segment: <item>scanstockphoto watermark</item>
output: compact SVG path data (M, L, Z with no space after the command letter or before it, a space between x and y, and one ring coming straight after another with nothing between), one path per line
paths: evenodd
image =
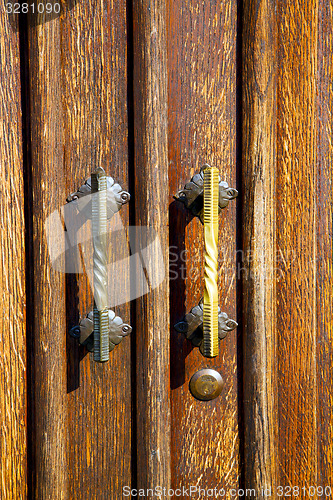
M223 244L221 241L219 260L219 273L224 280L229 282L235 278L238 280L245 280L259 278L262 280L266 278L271 281L271 276L274 275L278 278L283 277L288 270L296 267L305 265L312 266L314 261L303 261L303 257L294 250L283 251L282 249L277 249L275 253L270 255L269 261L265 253L260 254L253 250L245 250L240 249L232 250L223 248ZM204 256L203 249L203 245L191 248L181 249L175 245L169 247L169 280L188 279L193 280L198 274L197 270L199 266L203 269L203 262Z
M175 488L175 489L158 486L146 489L134 489L129 486L123 486L123 497L126 498L153 498L157 499L164 498L192 498L190 499L199 498L242 498L240 497L249 498L253 498L257 497L255 489L248 489L234 488L226 489L221 487L207 488L201 488L203 487L192 485L194 486Z
M225 488L221 487L209 488L202 488L199 486L191 486L172 489L159 486L148 489L134 489L129 486L123 486L123 498L131 497L132 498L140 497L145 498L156 498L156 499L177 497L194 499L211 498L269 498L274 497L283 498L287 497L298 498L305 498L320 497L329 498L333 495L331 486L312 486L286 485L288 486L265 487L259 490L249 488L245 489L241 488Z
M57 272L75 274L87 274L91 289L94 290L94 285L96 254L100 267L103 266L103 276L105 270L107 277L106 282L107 288L108 306L112 307L128 302L144 295L156 288L165 280L167 275L166 262L157 232L151 227L124 226L117 205L117 193L108 188L107 193L107 221L99 227L97 232L92 226L92 211L94 206L98 205L101 192L86 195L63 206L49 215L45 224L45 229L48 245L49 255L52 266ZM106 242L102 250L95 244L103 237ZM98 297L94 297L98 308Z
M110 215L105 226L101 230L99 236L104 232L107 239L107 253L105 257L105 265L107 273L108 306L112 307L129 302L148 293L159 286L167 278L171 281L178 280L197 279L199 269L203 269L203 241L186 249L175 246L169 246L169 263L167 267L165 255L157 232L152 227L132 226L124 225L120 212L116 211L117 199L117 191L108 188L107 197L107 211ZM67 204L50 214L45 223L45 228L51 264L56 271L63 273L87 274L92 291L94 278L94 237L92 229L92 204L101 194L97 192L85 196ZM226 283L237 279L266 278L271 279L272 273L282 274L293 265L297 267L299 258L296 252L286 253L279 251L268 262L265 254L259 255L254 251L226 251L221 242L220 248L219 265L220 278Z

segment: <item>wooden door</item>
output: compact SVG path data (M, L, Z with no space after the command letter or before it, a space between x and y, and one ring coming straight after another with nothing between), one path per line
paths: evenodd
M216 498L269 497L331 498L333 485L332 419L332 146L332 74L333 6L331 0L155 1L149 0L117 1L62 2L60 12L40 13L16 14L6 5L0 13L1 100L1 285L2 301L0 357L1 459L1 499L88 499L157 497L162 487L162 498ZM133 299L138 269L124 266L114 280L122 283L131 299L112 308L134 330L111 353L108 363L98 363L68 332L93 309L93 295L87 273L65 272L53 265L45 225L50 215L60 211L69 195L75 192L100 165L132 196L119 212L124 228L136 226L133 255L147 244L144 227L155 237L145 269L150 289ZM202 223L173 197L207 163L219 168L221 179L239 191L238 200L232 200L219 216L219 300L221 309L240 326L220 342L220 356L209 360L174 326L199 302L203 293L204 255ZM195 399L188 388L191 376L202 368L213 368L223 376L221 396L208 402ZM120 262L130 257L129 241L112 247L112 258Z

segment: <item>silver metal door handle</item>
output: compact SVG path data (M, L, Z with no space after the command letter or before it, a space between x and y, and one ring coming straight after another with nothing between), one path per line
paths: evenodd
M108 308L107 248L107 221L126 203L131 199L128 192L122 190L120 186L114 182L113 178L107 176L103 168L99 167L78 191L68 197L67 202L74 202L87 195L91 195L91 200L87 201L91 203L91 212L93 244L93 278L94 300L94 309L74 327L70 331L71 336L78 338L80 344L86 346L89 351L93 351L95 361L104 362L109 360L109 352L121 341L123 337L131 333L132 329L130 325L124 323L120 317L116 316L114 312ZM110 200L108 196L109 192L113 194Z

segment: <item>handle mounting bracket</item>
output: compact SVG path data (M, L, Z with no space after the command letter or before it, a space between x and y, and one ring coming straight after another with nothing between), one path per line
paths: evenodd
M92 310L86 317L81 319L78 325L71 328L70 335L78 340L80 345L85 346L89 352L94 352L94 313ZM124 323L121 317L117 316L110 308L108 311L109 321L108 328L109 326L109 351L111 352L122 340L126 336L132 332L132 327L129 325Z
M188 340L190 340L195 347L199 347L201 353L204 355L203 330L203 299L201 299L198 305L192 308L190 312L186 314L184 318L174 326L177 332L184 334ZM218 337L220 341L226 337L228 333L233 330L238 326L237 322L229 318L225 312L221 312L220 307L218 309Z
M204 187L204 170L211 167L206 164L201 167L200 172L192 177L191 181L187 183L183 189L177 192L174 196L175 199L183 203L187 209L191 211L193 215L198 216L203 224L203 211L204 205L203 201ZM221 181L219 176L219 194L218 209L219 213L224 208L228 206L229 201L237 197L239 192L235 189L229 187L227 182Z

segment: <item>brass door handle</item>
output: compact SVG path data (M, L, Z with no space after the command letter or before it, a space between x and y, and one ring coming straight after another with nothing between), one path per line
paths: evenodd
M237 325L236 321L230 319L226 313L220 311L218 293L218 213L228 205L229 201L237 197L238 193L236 189L230 188L226 182L220 181L218 168L204 165L198 173L174 197L181 202L194 214L199 217L204 226L205 261L204 268L204 292L203 299L180 321L174 327L179 332L184 333L194 346L199 347L202 354L206 357L212 358L218 356L219 346L219 340L224 339L228 332L234 329Z
M203 171L204 177L203 201L204 207L203 219L204 225L204 243L205 247L204 270L204 285L203 308L203 353L205 357L216 357L218 354L218 258L218 214L219 189L219 173L216 167L207 166Z

